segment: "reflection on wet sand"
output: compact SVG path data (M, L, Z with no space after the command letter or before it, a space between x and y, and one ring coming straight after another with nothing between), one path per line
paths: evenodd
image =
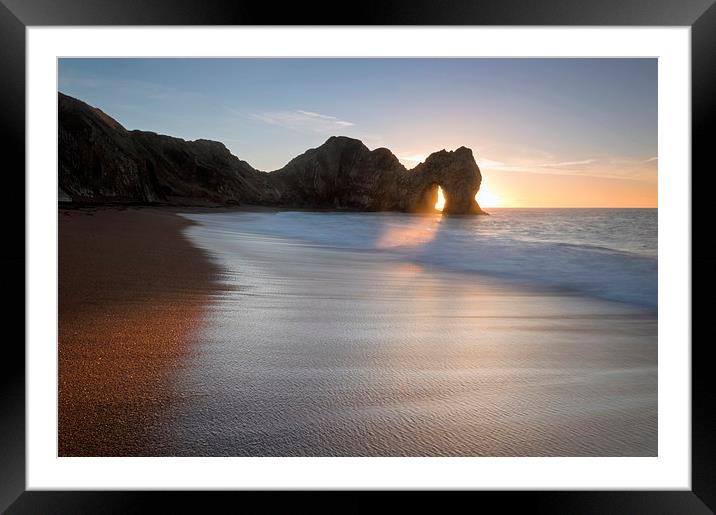
M385 249L397 247L418 247L430 243L437 235L442 218L442 214L418 214L413 216L414 220L411 225L387 225L384 230L379 236L375 244L377 249Z
M189 222L170 213L147 210L126 210L101 209L59 211L59 309L58 376L59 388L58 451L60 456L109 456L157 454L164 444L169 423L165 415L180 394L171 388L173 375L181 373L183 364L195 349L197 329L214 283L212 277L215 270L199 251L182 238L181 231Z
M202 326L201 346L188 359L175 387L185 395L171 410L172 437L163 452L184 455L326 455L656 456L657 390L656 316L639 308L567 294L517 288L473 275L443 272L400 261L382 253L338 250L248 233L228 233L209 222L187 228L190 240L210 253L223 271L224 291L215 297Z

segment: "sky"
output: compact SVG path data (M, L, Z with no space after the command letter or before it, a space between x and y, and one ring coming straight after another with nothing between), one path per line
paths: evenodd
M354 59L257 58L251 59L74 59L59 59L59 90L103 110L127 128L152 131L191 140L201 138L221 141L238 157L260 170L273 171L308 149L317 147L334 134L361 139L370 149L388 147L410 169L436 150L471 147L484 179L478 199L484 207L657 207L657 59L596 59L376 58Z

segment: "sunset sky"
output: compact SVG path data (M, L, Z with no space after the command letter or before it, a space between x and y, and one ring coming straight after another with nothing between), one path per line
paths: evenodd
M360 138L369 148L388 147L410 169L434 151L465 146L472 148L483 175L483 189L477 199L486 207L657 207L657 59L59 59L59 90L102 109L129 129L143 129L188 139L213 139L223 142L233 153L256 168L267 171L280 168L293 157L324 142L331 134Z

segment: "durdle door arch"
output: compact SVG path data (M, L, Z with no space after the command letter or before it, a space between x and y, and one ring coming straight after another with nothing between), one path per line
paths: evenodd
M485 214L478 204L475 197L480 188L482 178L480 170L475 161L472 150L464 146L450 152L443 150L432 154L410 172L411 192L408 211L417 212L433 211L438 197L438 186L442 189L445 199L443 213L450 214Z

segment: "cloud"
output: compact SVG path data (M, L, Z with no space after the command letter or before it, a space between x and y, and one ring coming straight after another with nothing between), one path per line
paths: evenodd
M548 163L535 163L528 160L515 163L504 163L498 166L486 167L501 171L531 173L551 175L559 175L577 177L590 177L629 180L642 180L651 181L656 179L656 174L653 164L656 159L600 158L586 159Z
M505 162L490 159L482 157L476 157L476 161L478 165L481 169L496 169L501 168L505 166Z
M534 166L545 168L565 168L582 167L593 164L597 162L595 159L584 159L582 160L570 161L566 161L554 163L543 163Z
M480 149L475 152L476 161L482 171L494 174L504 172L514 172L547 175L554 175L574 177L591 177L609 179L631 180L653 182L657 180L657 157L646 157L601 154L583 155L555 155L538 148L528 148L499 145L496 149L494 143L487 154L482 154L486 147L477 145L472 148Z
M316 132L324 134L333 134L349 127L356 126L353 122L342 120L336 117L311 111L299 110L283 111L257 113L251 114L250 118L269 124L274 125L301 132Z
M569 160L560 160L556 157L546 152L536 150L528 154L524 152L516 152L511 148L501 153L510 155L507 159L498 154L491 157L485 157L479 150L475 152L475 160L482 172L494 173L507 172L514 172L547 175L555 175L577 177L589 177L626 180L651 181L656 180L655 157L651 157L646 159L616 156L587 156L583 158L579 156ZM414 168L418 163L423 162L427 159L429 152L416 152L412 149L408 151L397 154L400 161L408 168ZM501 160L492 157L503 157Z

